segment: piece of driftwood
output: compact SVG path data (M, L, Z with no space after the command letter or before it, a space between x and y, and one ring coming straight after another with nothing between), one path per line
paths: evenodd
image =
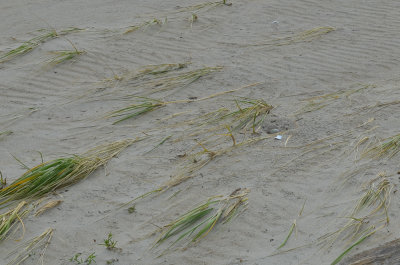
M400 264L400 238L386 243L381 246L364 251L354 255L342 261L340 264L345 265L389 265Z

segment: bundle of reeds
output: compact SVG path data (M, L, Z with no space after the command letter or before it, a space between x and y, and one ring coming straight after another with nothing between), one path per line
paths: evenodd
M37 198L57 189L77 182L85 178L100 166L104 165L113 157L117 155L124 149L138 140L136 139L119 141L108 144L102 145L90 150L82 155L56 159L48 162L43 163L27 171L23 175L8 186L0 190L0 205L4 205L22 199L27 200L33 198Z
M53 29L51 30L43 30L44 32L43 34L29 40L25 42L18 47L9 51L2 55L0 55L0 63L11 60L12 59L16 57L27 53L31 51L42 43L48 40L56 38L60 36L66 35L70 33L82 30L83 29L75 28L68 28L68 29L57 31Z
M185 238L190 238L189 242L197 242L206 236L217 224L229 222L232 218L238 214L240 208L247 204L249 190L239 188L227 196L215 196L210 198L204 203L189 211L164 227L162 234L156 242L154 246L158 246L165 241L173 237L177 237L172 243L169 248L173 246L181 240Z

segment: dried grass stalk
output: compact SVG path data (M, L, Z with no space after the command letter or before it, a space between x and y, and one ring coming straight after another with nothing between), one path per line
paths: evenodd
M36 211L35 216L39 216L40 215L46 211L53 208L57 206L62 202L64 201L60 200L53 200L48 202Z

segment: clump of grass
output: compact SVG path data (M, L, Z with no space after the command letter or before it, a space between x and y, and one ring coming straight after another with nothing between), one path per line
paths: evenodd
M40 164L24 173L23 175L8 186L0 190L0 205L4 205L18 200L36 198L40 197L59 188L75 183L85 178L100 166L104 165L113 157L117 155L124 149L138 140L123 140L100 146L90 150L82 155L56 159Z
M136 103L122 109L121 109L111 112L112 113L106 117L108 118L119 117L124 116L113 123L113 124L117 124L118 123L144 114L155 110L160 108L165 105L165 102L164 102L154 99L143 97L137 97L139 98L141 102Z
M323 237L321 242L327 242L331 245L341 237L345 240L347 240L350 246L331 264L337 264L343 257L346 254L353 248L363 242L364 240L389 223L388 209L390 202L390 196L393 186L386 178L381 176L371 181L362 196L357 202L352 212L348 218L349 220L343 227L338 230Z
M0 55L0 63L8 61L16 57L27 53L31 51L42 43L43 43L48 40L52 39L74 32L82 30L83 29L75 28L67 28L69 29L62 30L58 32L54 29L50 30L43 30L44 32L43 34L29 40L25 42L18 47L9 51L6 53L2 55Z
M40 259L43 265L43 259L48 246L52 238L54 231L53 229L49 228L40 235L29 240L20 245L17 249L12 252L8 255L9 257L15 255L15 256L11 261L6 264L9 265L18 265L23 263L27 258L32 257L37 250L41 249L39 256L39 261Z
M304 42L310 42L321 37L322 36L336 30L334 27L326 26L322 26L324 27L318 27L295 34L291 36L280 38L274 39L266 42L250 45L253 46L262 46L271 45L280 46L287 45Z
M239 188L227 196L215 196L210 198L204 203L189 211L164 227L164 231L156 242L154 246L158 246L169 239L175 238L168 249L172 247L181 240L185 238L189 238L189 242L197 242L206 236L217 225L222 223L223 224L229 222L232 218L238 214L240 208L247 204L249 190Z
M254 133L258 131L266 116L273 108L273 107L261 99L242 98L234 100L235 108L231 109L223 107L215 111L212 111L192 120L184 122L188 124L196 127L197 134L203 134L205 133L198 128L203 127L207 127L209 132L214 132L220 130L225 130L227 127L231 136L234 132L245 131L249 129Z
M174 63L170 64L147 65L139 68L139 69L132 71L127 71L123 73L119 74L114 74L114 76L101 81L101 83L105 83L108 87L113 87L119 83L123 83L137 81L142 81L160 77L161 76L170 72L179 70L187 67L188 63Z
M110 250L115 249L117 242L112 239L112 235L113 236L111 232L107 235L109 236L103 241L104 243L98 245L102 245L104 246L108 249Z
M388 157L390 158L396 155L400 150L400 134L389 137L383 140L383 143L379 143L374 145L367 148L363 151L361 156L364 157L378 158L383 157Z
M206 12L207 11L211 9L216 7L225 5L228 6L232 5L231 3L227 3L226 0L220 0L222 1L212 2L207 2L195 5L184 7L182 7L177 10L176 9L176 13L185 12L192 12L207 8Z
M246 130L250 127L252 128L252 132L254 133L258 130L260 125L264 120L266 116L273 108L271 105L267 104L264 100L258 99L243 98L239 100L235 100L236 105L238 110L229 113L220 118L223 119L230 116L232 119L230 125L233 131Z
M188 103L206 100L212 98L225 94L234 92L245 87L251 86L256 84L250 84L252 85L245 86L238 89L231 90L218 93L203 98L197 99L182 100L170 101L163 101L146 97L141 97L135 96L139 101L126 107L112 112L105 117L107 118L122 117L114 122L113 125L118 123L144 114L160 108L169 104ZM251 115L250 119L254 120L253 121L253 132L263 119L258 121L258 118L261 115L268 114L269 110L268 108L272 109L272 107L262 101L258 100L253 100L247 99L246 103L253 105L244 109L240 109L240 114L239 111L228 114L225 116L234 116L238 120L246 118L249 119L249 115ZM241 121L244 123L238 126L243 128L247 126L249 122Z
M47 61L47 65L49 65L53 67L57 65L61 64L65 62L73 59L76 57L85 53L86 52L82 50L78 50L74 45L74 49L72 50L68 50L52 51L51 53L55 55L54 57Z
M71 259L70 257L70 261L75 263L78 264L84 264L89 265L96 262L95 258L96 258L95 252L93 252L85 259L84 259L81 257L82 253L76 253Z
M149 90L144 93L150 94L175 88L182 88L189 85L202 77L217 71L222 71L223 67L218 66L216 67L204 67L189 71L173 75L172 75L150 80L139 85Z
M133 26L129 26L128 29L122 34L126 34L134 32L140 29L145 30L149 27L154 25L158 25L161 26L166 23L167 20L165 18L164 22L159 19L155 18Z
M12 231L16 231L18 228L18 223L20 223L22 227L23 228L24 228L22 220L32 209L31 207L27 206L27 202L26 201L22 201L14 208L9 210L2 214L0 214L0 241L1 241L7 238Z

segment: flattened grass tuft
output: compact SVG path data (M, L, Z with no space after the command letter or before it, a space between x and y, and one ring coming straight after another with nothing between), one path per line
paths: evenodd
M158 246L162 243L171 238L176 237L168 249L172 247L181 240L185 238L190 238L189 242L197 242L206 236L217 224L229 222L232 218L238 214L239 208L245 206L247 203L249 190L239 188L227 196L215 196L210 198L204 203L188 212L164 227L164 231L157 241L156 241L154 246Z
M74 47L76 49L72 50L68 50L52 51L51 53L55 55L55 56L48 61L47 60L47 65L49 65L53 67L75 58L76 57L85 53L86 52L82 50L78 50Z
M166 23L166 19L164 22L159 19L155 18L150 20L149 20L133 26L129 26L125 32L122 34L126 34L134 32L140 29L145 30L149 27L154 25L158 25L160 26Z
M57 33L54 29L52 30L44 30L43 34L29 40L25 42L18 47L2 55L0 55L0 63L2 63L10 60L16 57L27 53L31 51L42 43L43 43L48 40L74 32L82 30L83 29L75 28L67 28L69 29L62 30L58 32Z
M148 88L149 91L144 92L147 94L151 93L150 94L175 88L182 88L189 85L202 77L214 72L221 71L223 67L218 66L216 67L204 67L189 71L173 75L171 75L151 80L141 84L141 86Z
M318 27L295 34L291 36L280 38L279 38L264 42L251 45L250 46L268 46L272 45L279 46L294 44L304 42L310 42L319 38L324 35L336 30L336 28L328 26L321 26L323 27Z
M112 113L106 117L108 118L115 117L119 117L124 116L113 123L114 124L116 124L125 120L139 116L157 109L160 108L165 105L165 103L161 101L154 99L143 97L138 97L140 100L140 102L131 105L122 109L121 109L111 112Z
M40 197L59 188L67 186L77 182L85 178L100 166L104 165L113 157L117 155L124 149L138 140L125 140L103 145L90 150L82 155L56 159L48 162L43 163L27 171L23 175L8 186L0 190L0 206L20 200L26 200Z
M400 150L400 134L384 139L382 143L375 144L374 146L368 148L364 151L362 153L361 157L367 157L374 158L387 157L391 158L397 154Z

